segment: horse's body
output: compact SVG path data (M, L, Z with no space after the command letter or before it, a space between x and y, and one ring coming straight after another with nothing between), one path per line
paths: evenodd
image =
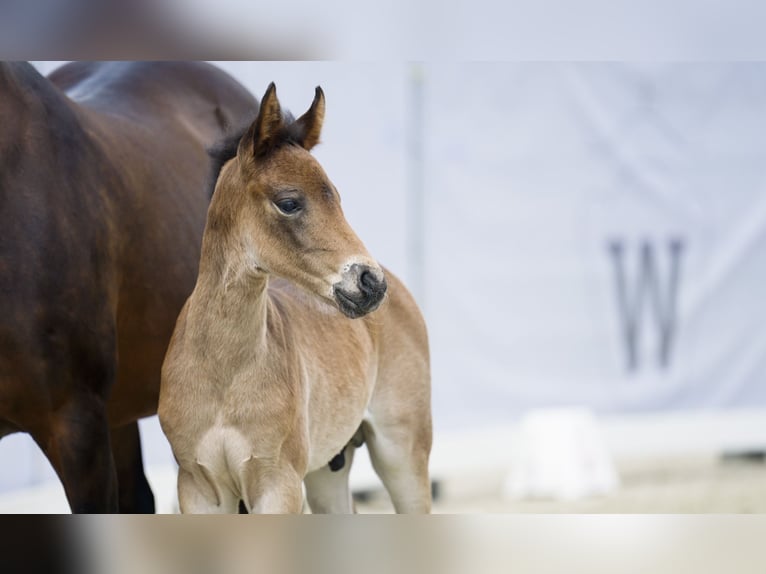
M305 480L308 502L314 512L348 512L353 509L347 481L355 444L366 441L375 467L392 497L397 512L427 512L430 508L428 461L431 444L430 381L426 328L414 301L402 284L373 261L344 219L336 191L308 151L317 141L325 103L320 91L310 111L296 122L283 119L272 87L263 99L258 119L240 141L236 156L223 166L209 210L197 283L179 318L164 364L159 416L179 464L179 500L183 512L235 512L240 498L251 512L301 511L301 482Z
M232 78L208 65L188 63L102 64L74 63L59 69L46 81L29 65L4 65L0 70L0 374L0 435L16 431L29 432L48 457L62 481L73 511L112 511L121 510L152 511L154 502L142 469L137 419L156 413L162 360L178 313L195 283L200 244L209 197L206 187L209 165L206 148L222 137L226 126L255 113L258 102Z

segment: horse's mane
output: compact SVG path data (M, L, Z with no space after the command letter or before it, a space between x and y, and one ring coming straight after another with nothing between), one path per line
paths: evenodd
M208 185L209 189L209 198L213 195L219 175L225 163L232 159L236 156L238 146L240 141L247 131L250 125L246 125L241 128L227 135L207 151L211 161L210 166L210 172Z
M236 156L239 143L248 131L252 121L226 135L207 151L211 161L211 167L209 180L210 198L213 195L218 178L224 165ZM283 127L270 142L269 151L286 144L298 145L301 138L300 128L296 123L294 117L289 111L284 111L283 116Z

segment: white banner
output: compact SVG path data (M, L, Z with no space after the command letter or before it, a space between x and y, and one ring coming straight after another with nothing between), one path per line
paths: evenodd
M505 420L534 407L581 404L603 413L766 405L766 137L766 69L763 65L469 64L428 67L427 84L427 305L434 358L435 411L445 426L467 426Z

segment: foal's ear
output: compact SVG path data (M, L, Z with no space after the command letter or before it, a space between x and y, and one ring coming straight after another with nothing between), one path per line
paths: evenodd
M296 121L298 143L307 150L311 150L319 141L325 113L325 98L321 87L317 86L315 92L315 97L309 110Z
M268 87L261 101L258 115L241 141L239 147L240 152L249 152L256 157L268 152L274 139L283 127L283 118L279 102L277 98L275 85L273 81Z

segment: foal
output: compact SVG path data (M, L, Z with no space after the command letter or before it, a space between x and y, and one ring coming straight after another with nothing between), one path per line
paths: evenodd
M282 114L273 83L263 97L258 117L239 141L236 156L223 164L209 209L197 282L181 313L163 365L159 417L179 465L178 493L181 512L236 512L240 498L250 512L301 512L303 480L312 512L353 512L348 479L355 446L366 441L374 468L388 490L397 512L429 512L431 503L428 461L431 445L430 378L426 328L414 300L402 284L373 260L344 218L337 190L309 151L318 143L326 104L320 87L309 110L297 120Z

